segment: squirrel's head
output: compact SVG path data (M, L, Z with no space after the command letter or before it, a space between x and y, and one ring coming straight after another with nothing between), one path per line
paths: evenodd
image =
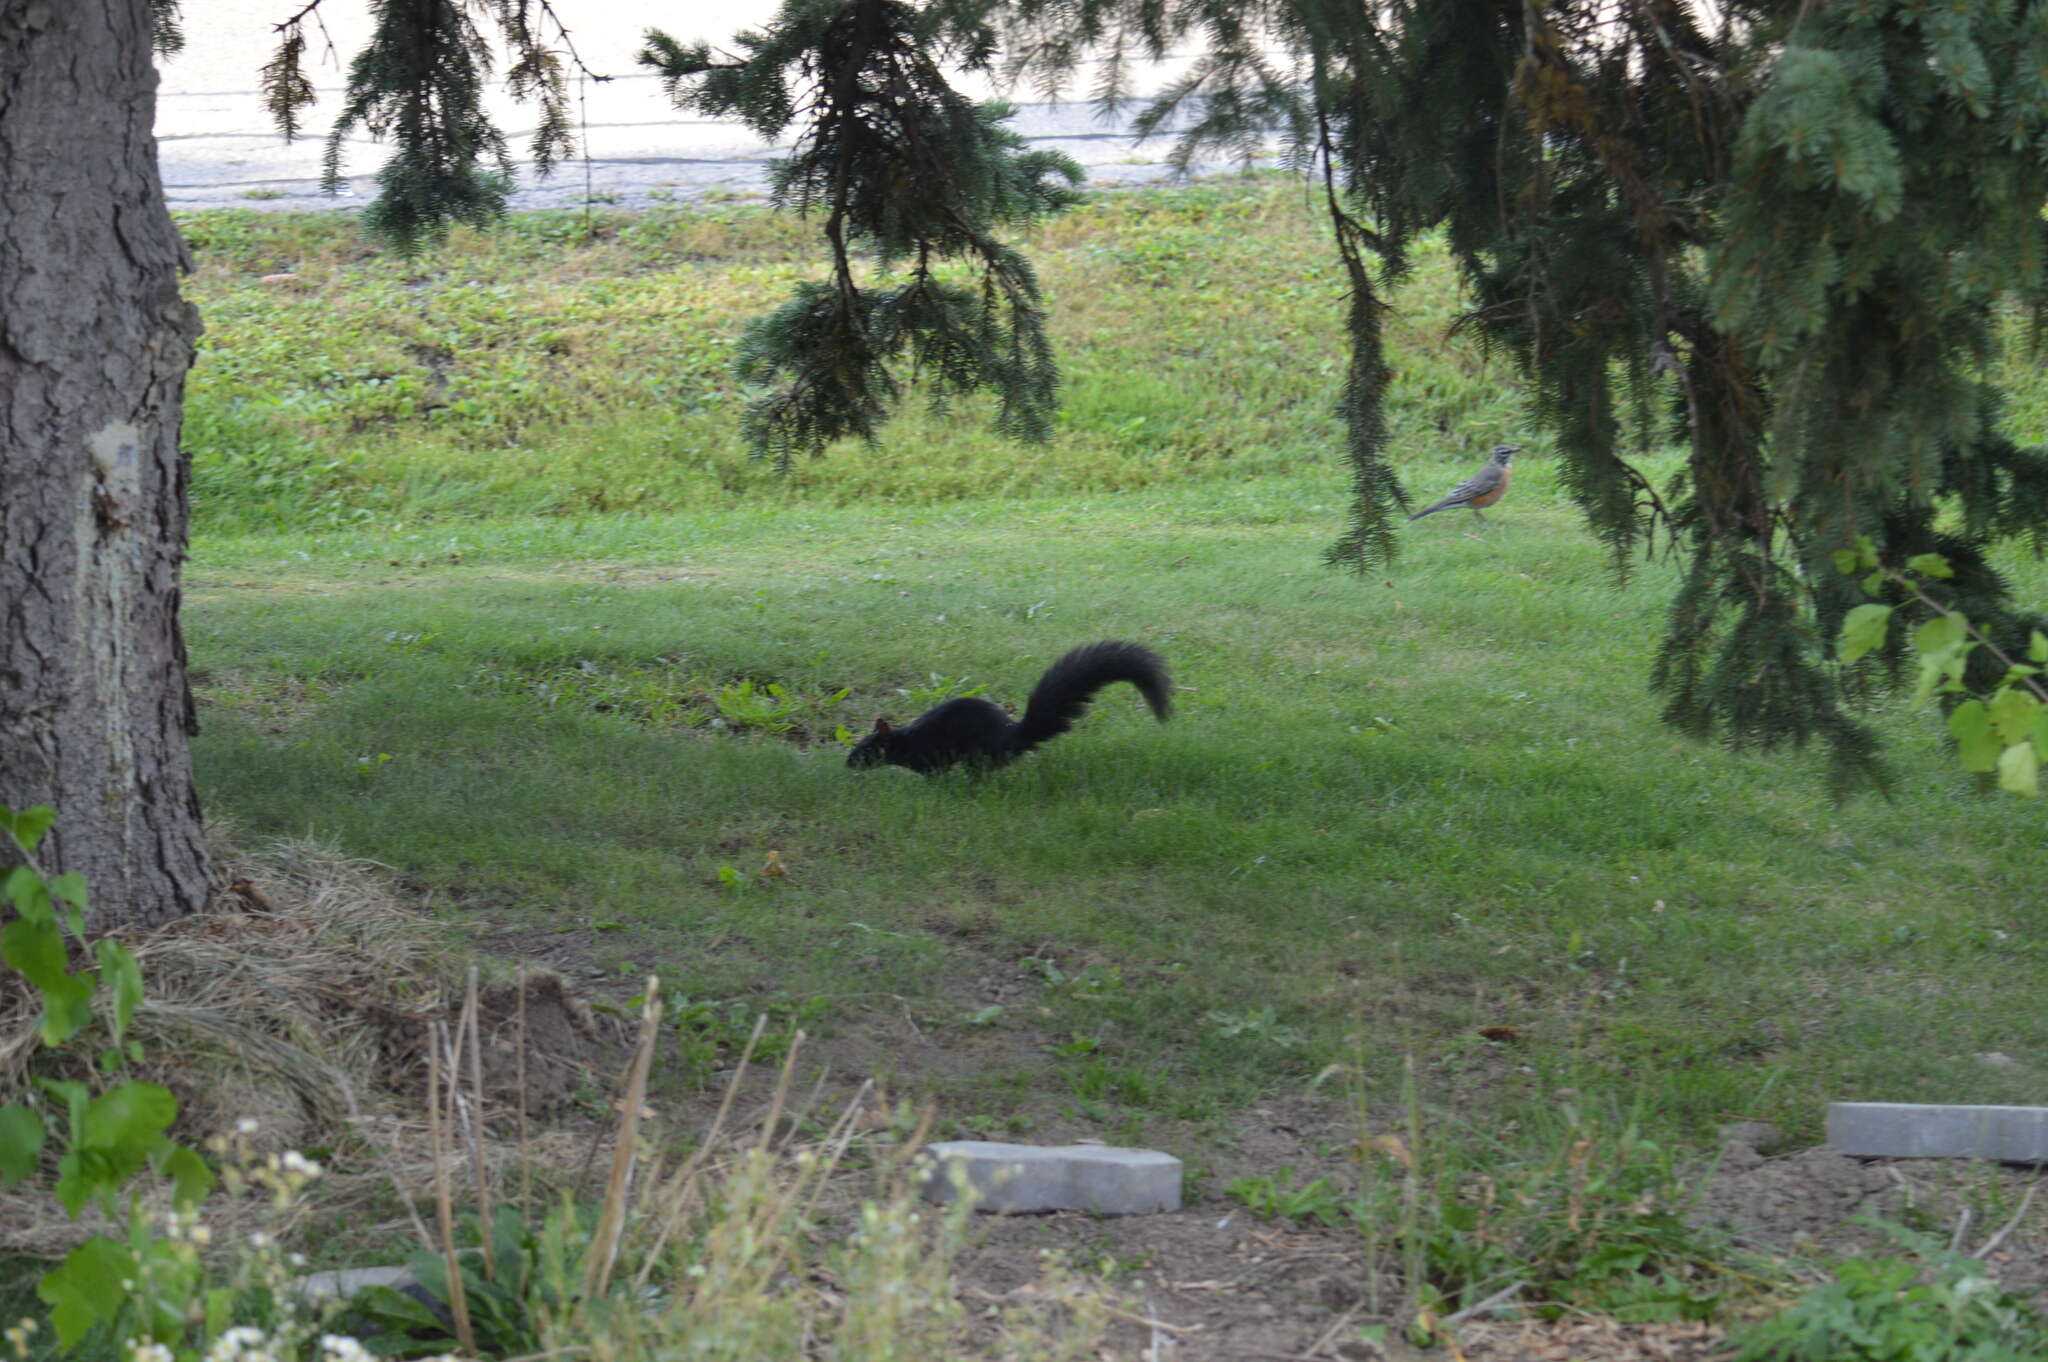
M886 717L878 717L871 732L853 747L848 758L848 766L855 769L864 769L883 764L887 761L887 745L894 733Z

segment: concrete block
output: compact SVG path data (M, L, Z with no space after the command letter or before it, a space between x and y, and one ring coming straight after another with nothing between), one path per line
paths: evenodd
M298 1278L296 1284L300 1296L311 1301L338 1300L345 1302L361 1291L374 1286L383 1286L407 1293L419 1285L411 1272L404 1267L378 1266L316 1272Z
M1158 1151L1100 1145L1053 1147L979 1141L950 1141L931 1144L922 1152L929 1165L923 1191L926 1199L946 1205L955 1198L957 1176L977 1192L977 1210L1013 1213L1079 1209L1104 1214L1139 1214L1177 1210L1181 1205L1183 1170L1182 1161Z
M1976 1158L2029 1163L2048 1161L2048 1107L2020 1106L1831 1102L1827 1122L1827 1144L1844 1154L1861 1157L1921 1158Z

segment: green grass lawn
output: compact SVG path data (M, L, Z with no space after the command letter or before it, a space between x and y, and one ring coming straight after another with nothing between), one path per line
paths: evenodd
M910 414L881 451L843 450L784 479L743 459L726 356L737 329L811 259L792 225L744 208L613 220L589 243L572 217L529 217L414 268L367 255L336 220L224 214L189 220L210 342L192 386L196 529L185 616L206 727L196 750L206 803L247 835L313 833L394 868L451 915L560 931L601 967L663 973L678 994L800 1017L896 1084L933 1092L957 1128L1185 1142L1254 1096L1300 1090L1330 1063L1358 1058L1382 1086L1412 1056L1430 1104L1477 1141L1513 1145L1518 1118L1570 1095L1583 1111L1632 1114L1657 1138L1704 1146L1718 1121L1756 1115L1811 1138L1829 1098L2013 1102L2038 1093L2040 1068L1981 1066L1975 1053L2048 1054L2048 847L2039 806L1974 793L1923 713L1880 711L1900 775L1897 802L1828 803L1816 758L1705 748L1661 728L1645 677L1672 574L1647 563L1623 586L1562 497L1539 441L1486 534L1458 514L1411 525L1397 570L1362 580L1320 566L1347 497L1330 408L1340 369L1335 269L1298 189L1265 185L1102 199L1038 239L1070 382L1061 435L1045 450L1010 447L964 419ZM1164 728L1121 688L1066 738L987 780L846 770L840 734L974 686L1016 702L1061 650L1111 636L1159 649L1183 688ZM1440 258L1413 280L1395 337L1397 458L1417 495L1437 496L1518 425L1516 385L1441 334L1457 292ZM2015 553L2010 571L2038 599L2048 575ZM790 874L758 877L772 849Z

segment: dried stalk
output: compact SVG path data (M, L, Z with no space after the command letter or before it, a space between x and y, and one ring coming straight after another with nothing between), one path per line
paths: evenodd
M446 1041L442 1024L433 1021L429 1025L428 1121L434 1183L451 1312L459 1345L465 1355L474 1356L477 1352L467 1304L466 1293L455 1242L452 1194L447 1167L448 1158L441 1111L442 1048Z
M624 1228L629 1188L636 1155L637 1134L662 1010L658 998L659 978L651 975L647 981L638 1043L632 1059L612 1164L601 1214L590 1245L584 1292L586 1300L598 1299L608 1288Z
M488 1171L484 1155L483 1138L486 1115L484 1082L481 1064L479 974L478 967L472 964L468 970L463 1016L467 1036L474 1117L470 1123L471 1152L480 1226L480 1235L486 1279L493 1282L498 1280L492 1233L493 1220Z

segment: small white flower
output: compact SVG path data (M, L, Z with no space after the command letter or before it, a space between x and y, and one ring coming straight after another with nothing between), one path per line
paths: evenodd
M206 1355L207 1362L267 1362L267 1355L263 1349L267 1337L262 1329L245 1325L232 1327L215 1338ZM168 1362L168 1359L152 1359L151 1362Z
M294 1252L287 1255L287 1264L294 1268L304 1268L308 1262L305 1254Z
M244 1135L256 1134L260 1127L260 1122L254 1117L244 1117L237 1121L236 1128L237 1132Z
M250 1233L248 1242L252 1249L261 1250L268 1248L273 1242L271 1236L261 1231Z
M206 1224L195 1224L190 1227L189 1236L193 1243L202 1246L209 1244L211 1239L211 1230Z
M320 1346L329 1362L373 1362L372 1355L356 1338L345 1335L328 1334L321 1337Z

